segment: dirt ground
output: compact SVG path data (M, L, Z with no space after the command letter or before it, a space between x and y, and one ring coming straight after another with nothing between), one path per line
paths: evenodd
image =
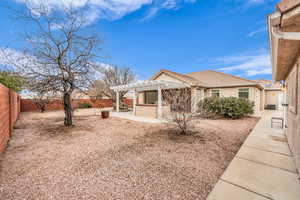
M77 111L74 121L75 126L67 129L62 125L63 119L63 113L59 111L43 113L22 113L15 127L12 138L6 151L0 158L0 199L6 200L13 199L110 199L168 199L172 200L179 199L197 199L204 200L258 120L257 118L248 118L240 120L195 120L194 129L197 133L191 136L182 136L173 134L165 124L150 124L137 122L116 118L103 119L86 111Z

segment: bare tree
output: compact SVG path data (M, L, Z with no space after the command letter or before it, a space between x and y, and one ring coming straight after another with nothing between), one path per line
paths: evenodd
M35 90L43 90L47 92L61 93L64 108L65 116L64 122L65 126L72 126L72 115L71 96L74 90L88 88L92 75L93 68L91 63L96 62L96 53L99 41L97 36L91 34L83 29L86 23L82 13L68 5L63 12L53 12L42 4L38 7L26 6L26 11L21 13L17 13L18 19L24 20L35 26L31 32L25 34L25 39L28 44L23 53L21 60L11 62L17 69L17 71L29 80L30 84L35 86Z
M193 119L193 115L191 111L192 102L193 102L191 98L191 90L188 88L184 88L180 89L177 89L163 90L162 95L163 95L163 99L166 103L170 105L171 111L171 116L169 116L170 123L175 124L178 129L179 129L180 133L185 135L190 133L190 131L191 123Z
M32 100L34 104L42 113L46 111L46 104L47 106L50 102L50 98L46 95L40 94L39 95L35 95L32 99Z
M102 74L101 79L96 82L94 82L94 85L99 94L103 95L101 96L106 96L110 98L115 102L116 100L116 92L110 89L110 87L119 85L123 85L128 84L134 82L135 78L135 74L129 67L121 68L117 66L109 66L111 67L106 67L98 68L100 73ZM124 91L123 91L119 93L119 94L120 99L123 99L124 95L128 92Z

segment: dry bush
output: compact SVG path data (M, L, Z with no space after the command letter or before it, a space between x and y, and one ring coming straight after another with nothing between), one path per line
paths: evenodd
M191 134L191 123L193 119L193 115L191 111L191 103L193 102L191 98L191 90L188 88L184 88L180 89L175 89L165 90L162 92L164 101L171 106L171 114L169 122L172 124L176 124L176 126L179 131L179 133L184 135Z

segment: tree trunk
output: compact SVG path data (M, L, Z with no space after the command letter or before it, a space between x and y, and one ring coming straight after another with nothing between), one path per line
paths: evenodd
M65 114L64 123L65 126L71 126L72 124L72 112L71 97L70 93L64 93L63 97L64 109Z

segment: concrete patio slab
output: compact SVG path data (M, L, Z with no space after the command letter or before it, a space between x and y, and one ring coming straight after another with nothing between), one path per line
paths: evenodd
M263 164L272 166L295 173L297 173L297 171L293 160L292 157L280 154L259 150L257 149L244 146L244 147L241 148L236 156L240 158Z
M214 190L210 194L208 200L253 200L267 200L269 199L259 195L256 194L256 193L246 190L242 188L220 180L216 185Z
M167 121L163 120L151 118L141 117L136 116L131 112L111 112L111 116L114 117L116 117L130 120L139 122L152 123L163 123Z
M230 165L221 178L221 179L240 186L254 192L262 195L271 199L278 200L300 200L300 182L297 174L286 171L276 168L242 159L234 158Z
M280 142L270 139L272 138L268 139L265 138L252 136L253 137L248 137L246 141L244 143L245 146L255 148L262 150L278 153L286 155L291 156L291 153L288 145L287 144L287 143Z
M246 200L251 199L290 200L300 200L300 184L299 175L297 171L284 133L282 129L272 128L270 124L271 117L279 116L283 113L279 111L265 111L260 120L248 137L237 154L228 167L213 190L208 197L207 200Z

